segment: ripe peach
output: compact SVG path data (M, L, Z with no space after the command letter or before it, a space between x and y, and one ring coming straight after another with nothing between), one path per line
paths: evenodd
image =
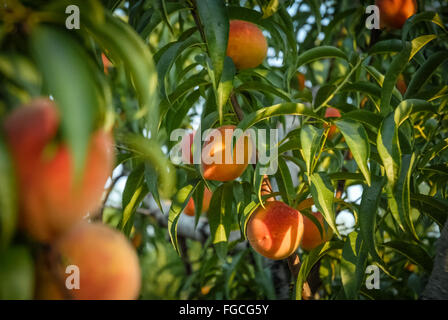
M201 294L205 296L205 295L209 294L210 290L211 292L212 286L210 285L206 285L202 287L201 288Z
M417 9L417 4L415 0L376 0L375 4L378 6L380 13L380 21L381 27L387 27L397 29L401 29L404 24L408 18L415 14Z
M205 188L204 190L202 206L202 212L207 212L209 208L210 202L212 196L212 192L209 189ZM195 207L193 198L191 197L188 202L187 205L184 210L184 213L189 216L194 216L195 214Z
M201 162L201 169L204 179L222 181L229 181L238 178L245 170L248 166L252 151L252 144L249 136L245 134L239 138L234 146L233 153L231 150L232 140L232 136L236 127L232 125L225 125L212 131L208 137L207 137L202 149Z
M406 83L402 74L401 73L398 77L396 87L397 85L397 88L403 96L406 93L407 87Z
M136 232L132 238L132 244L135 249L137 249L141 246L142 242L142 234L140 232Z
M261 30L255 25L249 22L240 20L231 20L230 25L228 43L226 54L232 59L237 69L241 70L250 68L254 68L261 64L267 55L267 48L268 48L266 39Z
M296 251L302 239L304 228L302 214L284 203L279 201L270 201L265 204L265 209L261 205L251 216L247 224L247 238L253 249L262 255L270 259L277 260L286 258Z
M341 117L340 111L334 108L330 107L328 109L327 107L325 114L325 118L334 117ZM337 129L336 125L331 125L329 130L328 133L328 139L332 139L332 138L335 134Z
M101 54L101 55L104 71L104 72L107 76L108 73L108 70L112 65L111 61L108 59L104 53Z
M308 251L313 249L324 242L328 241L332 237L333 233L332 229L327 226L325 229L323 215L319 212L312 213L321 224L323 233L321 234L318 228L313 221L304 215L303 218L304 229L302 241L300 245L303 249Z
M94 133L89 144L83 176L77 181L73 175L72 157L69 149L65 144L52 141L56 134L59 123L56 107L51 100L39 99L34 101L28 106L17 109L6 118L4 126L7 139L16 167L20 196L20 217L19 221L21 228L38 241L49 242L83 218L88 212L92 212L99 207L104 186L113 166L114 156L112 149L113 142L110 134L100 130Z
M51 250L50 258L54 278L63 292L64 296L72 299L91 300L122 300L137 299L141 283L141 274L137 255L133 247L123 234L100 223L93 223L81 222L57 240ZM76 283L76 271L66 272L68 266L76 266L79 271L79 289L74 288L70 289L65 287L66 282L72 284ZM50 293L40 289L42 299L53 299Z

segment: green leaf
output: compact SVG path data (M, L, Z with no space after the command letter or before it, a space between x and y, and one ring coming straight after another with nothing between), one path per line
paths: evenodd
M225 295L226 299L231 299L230 294L230 290L233 282L238 271L238 267L240 264L243 258L249 251L247 249L242 251L241 251L236 254L232 257L232 261L230 265L226 266L225 273Z
M390 248L402 255L406 257L414 263L419 265L425 269L428 274L431 273L432 269L433 258L431 258L427 252L420 245L405 241L395 240L383 244L383 246Z
M113 59L123 62L126 69L130 72L140 105L140 109L136 117L147 117L150 132L155 134L159 118L157 87L157 74L152 55L148 47L136 31L128 24L114 17L110 14L106 14L104 23L94 19L85 21L86 28L99 44L110 53Z
M420 159L418 165L418 167L422 168L423 167L430 161L444 150L448 148L448 138L445 138L445 139L441 141L432 147L428 150L424 150L426 151Z
M393 90L397 81L398 75L402 73L410 59L411 55L412 47L411 45L407 43L401 52L395 56L385 76L381 93L381 101L380 108L381 114L385 115L392 111L391 105L390 104Z
M172 200L169 212L168 221L168 230L172 244L179 255L180 255L179 244L178 246L177 229L178 221L183 209L185 208L195 189L198 183L194 183L192 184L188 184L180 189L175 195Z
M320 212L321 212L329 226L333 229L336 235L340 236L339 232L337 228L335 219L334 200L334 188L327 174L323 172L317 172L309 176L310 182L310 190L316 206Z
M398 130L395 123L394 118L394 113L390 113L383 121L380 128L377 139L377 149L383 163L386 174L388 181L389 186L393 188L397 181L401 164L401 152L398 139Z
M286 101L290 102L291 100L287 93L280 89L276 88L271 85L263 83L259 81L246 81L238 87L237 86L236 91L248 91L263 92L275 95Z
M208 219L210 226L211 238L219 258L224 260L226 256L228 243L233 220L233 198L232 185L231 183L227 183L218 188L213 194L210 204Z
M375 241L376 219L384 183L384 179L373 175L372 179L372 183L370 186L364 187L359 211L363 214L359 214L359 219L360 235L362 236L364 245L374 260L384 266L384 261L379 257Z
M0 250L7 247L14 235L17 223L17 195L16 184L13 165L7 149L2 137L0 135Z
M410 199L410 181L415 159L415 155L404 154L402 157L400 172L396 185L392 187L391 186L387 186L389 207L394 217L397 221L401 229L409 233L418 241L418 237L415 230L413 223L410 217L411 212Z
M205 185L204 181L200 180L193 194L193 199L195 206L195 227L196 227L199 221L199 219L203 211L203 199L204 195Z
M85 165L87 150L93 126L93 121L99 106L99 95L93 72L89 65L89 58L84 50L69 33L47 26L39 26L34 28L31 37L31 46L33 55L42 74L45 86L53 97L61 113L61 128L74 160L74 177L79 177Z
M277 10L279 6L279 0L270 0L266 5L262 7L263 15L263 19L267 18L273 15Z
M445 32L447 31L445 27L443 22L437 12L423 11L425 12L418 13L412 16L408 19L406 21L402 29L402 41L405 41L409 32L412 27L421 22L431 22L437 25L442 28Z
M226 52L228 40L229 28L229 19L227 15L227 9L223 0L201 0L196 2L199 16L203 26L209 54L213 66L216 84L220 80L224 65L224 59L226 56Z
M437 38L437 36L432 34L433 35L426 35L418 37L412 40L411 43L412 48L411 53L409 59L409 61L414 57L416 53L417 53L428 43L433 40Z
M34 263L31 254L27 248L23 246L13 246L0 253L0 300L28 300L33 299L34 293Z
M322 43L322 44L327 45L331 42L332 39L334 34L334 30L338 27L339 23L346 21L349 17L350 16L358 12L359 9L355 8L350 8L350 9L340 12L336 13L331 20L329 24L324 27L324 31L325 37Z
M125 187L122 196L122 203L123 213L122 218L117 228L123 230L124 234L128 236L131 234L131 231L134 224L134 219L135 213L138 207L146 195L148 191L148 186L144 182L144 164L140 164L130 173L127 179Z
M444 202L440 199L430 196L420 194L410 193L411 206L415 208L429 216L432 219L441 227L443 227L448 217L448 202Z
M174 189L175 191L176 179L175 170L172 164L161 150L158 142L152 139L147 139L139 135L128 134L117 138L121 141L132 151L139 157L145 161L148 161L159 177L158 186L162 197L168 198L172 196Z
M250 218L250 217L254 212L260 205L261 204L257 201L252 201L248 203L244 208L243 214L240 217L240 226L243 232L244 237L246 237L246 230L247 224Z
M275 175L278 187L282 195L283 200L289 205L291 205L293 201L295 195L295 191L290 171L286 162L283 157L278 157L278 169Z
M372 66L365 66L365 68L369 73L377 82L382 88L384 81L384 75L380 73L377 69ZM402 100L402 96L399 90L395 87L394 87L392 91L393 97L394 97L401 101Z
M329 85L324 84L324 85L320 87L315 97L314 102L314 108L316 109L323 105L336 89L337 87L334 85L327 84Z
M346 239L342 252L341 267L341 278L346 299L355 300L359 298L359 291L362 285L362 282L364 278L367 256L367 251L360 235L355 231L350 233Z
M359 123L352 120L343 119L335 122L338 128L344 136L345 140L351 151L355 160L364 176L369 187L371 182L370 175L370 171L368 166L367 161L370 155L370 146L367 134L364 127Z
M313 171L318 159L316 159L316 153L321 149L323 141L324 141L323 137L323 129L319 129L311 125L305 125L301 128L300 135L301 147L300 151L305 161L307 169L307 174L311 175Z
M316 25L317 27L317 33L319 34L321 31L321 26L322 28L321 21L321 16L320 12L321 2L320 0L306 0L306 1L309 5L312 12L314 16Z
M287 102L260 109L248 115L238 124L238 128L244 131L257 123L270 118L285 115L303 115L307 116L312 117L319 120L324 121L321 117L314 113L310 108L303 104L299 103L293 103ZM235 139L239 138L236 134Z
M148 47L136 31L128 24L118 18L114 17L110 14L106 14L104 22L96 19L85 20L84 24L89 32L101 46L106 51L111 54L112 58L117 61L122 61L125 67L129 72L132 79L132 83L135 88L140 107L139 111L136 115L137 118L147 117L150 132L154 134L157 130L157 125L159 118L157 87L157 72L154 64L152 55Z
M379 54L383 54L396 52L400 52L403 48L403 42L398 39L390 39L386 40L383 40L376 43L368 50L369 55Z
M260 171L262 168L263 167L260 162L257 162L255 169L255 171L253 177L253 185L254 191L256 194L260 204L263 205L262 197L261 192L262 184L263 186L264 175L260 173Z
M160 197L158 189L158 182L159 178L157 173L155 169L148 163L146 163L144 172L145 180L148 190L152 195L154 200L161 211L163 214L163 207L161 204Z
M194 37L190 37L184 40L180 40L169 44L164 48L160 49L161 54L156 56L157 60L157 64L156 65L158 77L158 81L160 85L160 92L162 95L166 95L166 89L167 75L175 62L181 55L182 52L187 49L198 44L198 40Z
M297 279L295 289L295 294L296 300L302 300L302 295L303 285L308 277L308 275L315 264L324 256L331 251L338 250L343 248L344 242L340 241L327 241L314 249L308 254L302 262L299 273Z
M218 86L217 93L217 102L220 124L222 124L224 117L224 108L229 98L233 88L233 81L235 74L236 70L234 65L232 59L226 56L224 63L224 69Z
M375 128L379 128L383 119L384 118L380 115L366 110L354 110L343 114L343 119L350 119L364 123L371 126Z
M328 175L330 179L334 181L343 180L347 180L360 181L364 182L365 180L364 176L360 173L342 172L335 172L333 173L329 173Z
M415 95L421 90L435 72L440 65L448 58L448 51L440 51L442 52L437 52L431 55L425 62L413 75L409 84L406 92L404 98L406 99Z
M348 61L348 58L344 52L337 48L332 46L321 46L306 51L298 56L298 63L297 68L303 65L318 60L328 58L340 58L344 60Z
M33 96L36 96L40 94L41 82L41 77L36 68L34 64L28 58L17 53L12 54L0 54L0 72L12 82L23 88Z

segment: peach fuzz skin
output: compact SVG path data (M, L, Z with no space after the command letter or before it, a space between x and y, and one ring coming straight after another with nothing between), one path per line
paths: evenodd
M140 290L141 280L141 274L137 255L131 244L123 234L105 225L98 223L81 222L56 241L50 252L50 267L54 272L51 279L47 277L47 282L37 284L38 299L61 299L59 298L81 300L129 300L137 298ZM79 290L66 290L64 286L67 276L65 272L68 265L75 265L79 267Z
M202 148L201 163L201 170L204 178L208 180L225 181L230 181L236 179L244 172L248 165L252 152L252 144L250 139L247 135L241 136L235 145L232 158L231 143L231 137L236 127L232 125L226 125L214 130L206 140ZM214 134L219 134L221 138L219 139L215 139ZM243 149L244 154L240 156L241 149ZM231 163L225 163L228 157Z
M250 68L254 68L260 65L266 57L268 48L266 39L261 30L255 25L249 22L238 20L232 20L230 23L229 36L226 54L230 57L238 70L241 70Z
M308 251L313 249L324 242L328 241L332 237L333 233L331 228L327 227L327 230L325 230L323 215L319 212L313 213L313 214L320 223L322 228L323 233L322 236L318 228L313 221L304 215L303 218L304 229L302 241L300 245L302 249Z
M396 29L401 29L408 18L415 14L417 10L417 5L415 0L376 0L375 5L378 6L380 13L380 23L382 28L386 27Z
M207 212L210 204L211 196L212 198L212 193L209 189L205 188L204 190L202 206L202 212ZM184 213L189 216L194 216L195 214L195 206L194 201L192 196L188 201L187 205L184 210Z
M53 240L80 220L88 213L93 213L101 204L101 197L107 179L111 172L114 163L113 142L111 134L100 130L93 133L88 147L83 176L75 183L72 160L69 148L63 143L53 141L56 135L59 125L58 109L50 99L36 99L28 105L14 110L6 119L4 125L6 137L14 162L20 196L20 227L36 240L46 243Z
M253 249L260 254L267 258L275 260L285 259L296 251L302 239L304 229L302 213L279 201L270 201L265 204L265 208L260 206L251 216L247 224L247 238Z

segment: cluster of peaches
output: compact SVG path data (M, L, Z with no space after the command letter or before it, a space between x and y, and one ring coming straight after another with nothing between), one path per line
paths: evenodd
M73 159L70 149L60 138L60 121L59 110L52 100L45 98L38 98L25 105L15 109L5 118L2 127L14 165L19 203L19 227L29 237L42 244L41 249L36 255L36 299L137 299L140 287L140 270L137 256L133 248L123 234L100 223L89 223L82 218L91 217L100 209L104 186L113 168L114 163L113 140L111 134L101 129L92 133L83 170L81 175L75 175ZM76 267L79 282L66 283L72 267Z
M41 98L14 110L1 125L14 163L19 197L19 225L22 231L48 249L38 254L36 272L37 280L36 297L47 299L67 298L80 299L133 299L138 296L141 276L137 255L127 239L119 232L99 223L88 223L83 218L94 215L101 206L101 198L104 186L114 165L113 142L111 134L100 130L92 133L82 175L75 174L73 159L70 149L61 139L60 120L57 106L48 98ZM247 237L254 250L271 259L284 259L296 251L299 245L305 250L310 250L331 238L332 234L320 213L313 213L322 228L298 211L311 207L293 208L282 202L271 199L257 209L251 216L247 225ZM230 26L227 54L233 61L238 70L256 67L262 63L267 53L267 41L259 28L248 22L233 19ZM249 141L244 141L244 163L225 163L227 142L223 138L222 142L210 141L210 155L222 155L223 164L201 164L202 175L208 180L229 181L238 178L245 170L248 164L251 147ZM382 27L401 28L406 20L416 12L415 0L377 0L376 3L380 10ZM68 289L66 281L68 266L76 266L80 273L79 287ZM204 195L203 210L207 212L212 193L207 189ZM298 90L305 89L305 75L297 73ZM339 110L328 107L325 117L340 117ZM194 215L194 203L191 198L184 212L189 215ZM234 130L236 126L222 126L217 131ZM328 133L330 139L335 133L336 127L332 126Z
M295 209L274 198L269 198L266 203L256 209L251 215L247 224L247 239L255 251L270 259L283 259L293 254L299 246L308 251L329 240L334 232L329 228L320 212L313 213L315 219L320 226L299 211L310 208L313 202L311 198L306 200ZM237 20L231 20L230 25L227 54L233 61L238 70L256 67L262 63L267 53L267 42L261 30L253 24L245 21ZM416 12L416 4L414 0L377 0L376 4L380 10L381 27L390 28L401 28L407 19ZM244 141L244 163L205 164L201 161L201 171L206 180L228 181L236 179L243 173L247 166L251 148L250 141ZM224 138L217 142L207 142L203 145L211 144L210 155L217 155L224 160L226 152L230 153L229 146L224 134L224 130L234 130L235 126L223 126L218 129ZM297 72L295 89L304 90L305 86L305 75ZM207 188L204 193L202 208L204 212L208 210L212 194ZM192 217L195 212L194 200L190 199L183 212ZM334 108L326 108L325 117L341 117L340 112ZM190 150L193 143L193 133L182 140ZM406 85L401 75L397 85L402 94L406 89ZM330 139L336 134L337 126L331 125L326 136ZM233 160L235 160L235 152L233 152Z

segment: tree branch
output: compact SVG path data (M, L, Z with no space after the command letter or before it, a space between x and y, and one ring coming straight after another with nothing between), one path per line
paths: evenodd
M441 233L440 237L438 241L438 246L433 269L428 282L422 294L421 299L426 300L448 300L448 220L447 220Z

